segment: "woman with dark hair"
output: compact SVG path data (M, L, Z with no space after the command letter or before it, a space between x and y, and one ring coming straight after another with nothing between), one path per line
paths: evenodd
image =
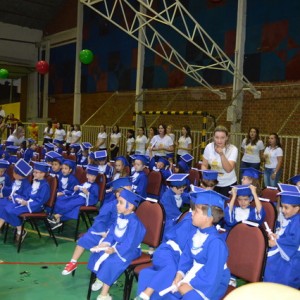
M74 124L74 129L71 133L71 140L72 144L79 143L82 135L81 129L79 124Z
M61 141L65 141L66 135L66 133L63 127L63 124L59 122L57 122L56 127L54 134L54 138L57 140Z
M117 156L119 149L119 145L121 137L121 132L120 134L119 126L118 125L114 125L112 131L111 135L110 136L110 146L111 160L115 160L115 159Z
M268 145L265 149L264 154L265 165L264 178L264 182L265 186L269 186L276 187L282 174L283 154L279 137L276 133L271 133L268 140Z
M144 129L143 127L139 127L137 130L137 135L135 141L135 147L134 145L135 154L140 154L144 155L146 151L147 138L144 133Z
M251 167L256 169L259 170L260 168L260 163L263 156L264 145L262 141L259 136L259 129L254 127L251 127L248 133L246 138L242 141L241 147L243 155L240 167L243 168L247 168Z
M174 145L172 139L167 133L166 125L162 124L161 123L158 127L158 134L153 137L150 142L150 145L151 149L154 153L154 155L159 156L166 156L166 153L173 152L174 152Z
M52 143L53 139L53 134L52 121L48 120L50 121L47 121L47 126L44 130L44 137L43 144L48 143Z
M103 124L101 124L99 128L99 132L98 134L96 143L94 148L96 149L94 150L107 150L107 139L106 126Z
M151 157L152 157L152 152L151 145L150 143L153 137L158 134L157 128L152 126L152 127L149 128L149 132L147 141L146 146L146 150L147 148L145 155Z
M176 142L177 148L177 162L179 162L181 156L185 154L190 154L192 149L192 145L191 130L189 126L187 125L182 126L181 135L177 143Z

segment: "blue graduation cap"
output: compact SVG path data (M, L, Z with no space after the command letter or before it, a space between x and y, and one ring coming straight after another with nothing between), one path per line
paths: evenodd
M72 171L75 171L76 166L76 162L72 160L68 159L63 159L62 164L69 166L70 169L72 169Z
M98 160L103 160L107 159L107 151L105 150L98 150L100 151L95 151L94 154L95 159Z
M158 162L159 162L163 163L165 167L170 165L169 161L165 158L167 157L164 157L160 156L157 161Z
M123 189L120 193L120 197L124 198L124 199L132 204L136 207L139 205L140 201L144 199L144 198L137 194L129 190L125 189Z
M276 195L279 195L281 198L281 203L285 204L296 205L300 205L300 193L285 192L281 192Z
M131 186L132 184L131 178L129 177L121 177L108 183L107 184L108 187L112 187L114 191L115 190L119 188L127 186Z
M12 141L6 141L5 144L5 146L9 146L14 145L14 142Z
M122 161L123 165L125 166L129 166L129 163L127 159L125 159L127 158L123 156L119 156L115 158L115 161L119 160Z
M248 168L241 168L242 172L242 176L246 176L251 177L257 179L259 179L260 174L262 174L264 173L254 168L250 167Z
M183 171L183 172L188 173L190 170L190 166L185 161L180 159L177 163L177 166L181 168Z
M83 151L88 150L92 148L93 147L91 143L87 142L83 142L83 144L82 142L80 146L82 150Z
M206 190L206 189L193 185L191 185L191 188L192 192L201 192Z
M79 151L81 147L80 148L80 144L76 143L72 144L69 145L69 146L72 150L73 148L75 152L78 152Z
M34 139L30 138L28 138L27 141L29 144L35 144L36 142Z
M95 156L94 152L90 152L89 155L88 155L91 160L95 160Z
M88 164L86 170L87 174L88 174L96 176L99 174L99 170L97 166L98 165L93 165L89 164L89 166Z
M53 142L54 144L63 145L64 141L65 140L54 139Z
M32 172L33 168L23 159L19 159L16 163L14 167L14 172L23 177L25 177L29 175Z
M48 172L50 167L47 163L43 162L34 162L34 164L33 169L36 170L46 173Z
M183 186L187 184L187 180L186 179L188 176L188 174L182 173L175 173L166 179L166 181L170 182L170 185L175 187L179 187Z
M218 176L218 171L214 170L200 170L201 173L202 171L202 178L205 180L217 180Z
M55 146L54 144L50 143L45 143L44 145L47 151L49 151L54 150Z
M224 210L224 204L226 200L230 200L227 197L212 190L205 190L203 191L190 193L191 199L192 200L194 204L200 204L212 206L216 206ZM210 217L211 215L210 213L210 215L208 214Z
M287 192L298 193L300 192L299 188L295 185L287 184L278 183L278 186L281 192Z
M287 181L289 181L296 185L300 180L300 174L296 175L292 177Z
M12 153L16 154L19 149L19 146L9 145L11 146L7 146L6 149L8 151Z
M0 168L3 169L7 169L8 168L10 164L7 160L1 159L0 160Z
M135 154L137 155L133 155L132 159L134 160L138 160L142 161L143 165L147 165L149 164L149 160L147 156L139 154Z
M180 160L181 159L186 162L188 163L192 161L194 158L193 156L188 153L185 154L180 156Z
M60 161L61 162L63 158L62 155L61 156L58 152L54 151L50 151L45 154L45 159L46 161L50 161L52 162L54 160Z
M248 196L251 202L253 200L253 196L251 191L249 187L249 185L234 185L236 186L232 186L232 187L237 189L237 196Z

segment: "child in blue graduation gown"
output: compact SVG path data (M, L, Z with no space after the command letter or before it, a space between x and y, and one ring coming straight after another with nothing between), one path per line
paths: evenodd
M110 286L114 283L130 264L132 260L138 258L141 254L140 244L144 237L146 231L143 225L133 211L138 205L140 201L140 196L128 190L124 189L119 194L117 208L119 215L118 219L111 227L106 237L100 244L95 247L91 248L91 252L95 252L91 256L88 263L88 269L95 273L97 277L103 284L101 292L97 299L100 300L110 300L112 299L109 293Z
M7 160L1 159L0 160L0 198L7 197L8 197L11 192L12 184L11 180L9 176L6 172L6 171L10 164Z
M175 225L178 219L181 214L180 208L185 204L190 204L190 199L189 194L184 191L186 187L186 178L188 174L178 174L171 176L166 180L170 183L170 188L167 189L163 195L160 201L164 208L166 216L165 221L164 236L163 240L165 240L165 236L170 229ZM176 179L180 177L180 179L174 180L171 179L176 175Z
M287 285L299 289L300 287L300 211L300 193L279 192L281 200L282 210L284 217L280 226L276 228L276 233L269 233L269 247L268 256L264 276L264 282L272 282Z
M117 200L115 196L115 199L102 206L97 217L95 219L93 224L85 234L78 240L70 262L66 264L65 268L62 272L62 275L68 275L74 271L78 266L77 262L78 260L84 252L84 250L88 250L99 243L106 235L108 230L111 226L116 221L118 213L117 212ZM128 177L126 178L120 178L117 180L115 180L112 186L115 194L119 193L121 187L131 188L131 182ZM97 290L95 283L93 290Z
M82 142L80 146L81 150L77 152L77 164L82 166L85 167L89 164L88 157L89 159L89 151L92 147L92 145L88 142Z
M95 181L98 174L98 169L96 165L88 165L86 170L87 174L87 182L80 186L76 185L74 188L74 193L69 196L62 196L57 198L54 208L54 212L52 217L48 218L49 223L50 222L52 229L58 228L62 225L61 221L65 221L71 219L77 219L79 215L79 211L81 206L87 206L94 205L98 202L99 190L99 186Z
M239 222L246 220L258 223L258 224L262 224L265 218L265 211L261 204L256 192L256 188L253 184L249 186L244 185L240 186L232 187L231 193L233 194L228 206L225 209L225 228L229 230L232 227ZM255 207L249 206L254 197ZM236 200L237 199L239 206L234 205Z
M111 181L112 179L114 170L112 166L110 166L107 162L107 151L105 150L98 150L100 151L95 151L94 154L95 160L98 165L99 172L100 174L104 174L106 177L106 181L107 183Z
M131 177L132 181L132 191L136 193L146 199L147 195L146 191L148 182L148 178L144 170L147 164L147 158L143 155L135 155L133 156L134 164L134 169L135 171Z
M17 233L16 237L17 241L22 238L22 241L27 233L25 229L22 237L21 236L21 226L22 222L18 215L25 213L29 213L38 212L43 210L43 205L49 200L50 194L50 188L48 182L45 177L50 167L45 163L41 162L35 162L33 169L33 176L34 180L31 186L31 190L28 198L19 198L15 197L15 203L11 203L5 207L1 216L0 217L0 229L5 222L17 227Z
M36 150L37 146L36 145L36 141L32 139L27 139L27 141L28 145L26 150L24 152L23 156L24 160L28 163L37 155Z
M63 158L60 154L54 151L48 151L45 156L45 160L50 166L49 175L53 177L57 177L58 178L61 174L61 166Z
M205 299L218 300L222 298L227 289L230 278L230 272L226 264L228 256L228 250L225 241L223 240L213 224L218 222L223 215L224 203L225 197L213 191L202 191L204 192L191 193L191 199L193 203L192 222L197 228L188 232L189 238L179 260L177 272L173 282L174 294L170 292L163 297L163 299L175 299L196 300Z

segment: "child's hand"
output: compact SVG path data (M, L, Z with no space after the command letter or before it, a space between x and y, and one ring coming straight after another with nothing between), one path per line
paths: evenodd
M104 238L107 236L107 232L101 232L100 235Z
M234 186L231 190L232 196L235 197L237 196L237 190Z
M85 194L88 194L88 189L86 188L82 188L82 192Z
M57 196L59 196L64 195L62 192L57 192Z
M79 186L76 185L74 188L74 191L78 191L79 190Z
M183 295L192 290L194 289L190 286L190 285L186 283L182 283L178 288L178 292L179 291L181 295Z
M177 273L175 278L174 279L172 284L178 286L178 284L182 279L183 278L181 273Z
M112 247L108 247L105 251L105 253L110 254L111 254L115 253L115 249Z
M269 247L274 247L276 244L276 239L278 238L276 234L272 233L271 232L268 236L269 238L268 243Z
M258 192L255 191L257 191L257 187L251 184L249 187L253 195L254 195Z

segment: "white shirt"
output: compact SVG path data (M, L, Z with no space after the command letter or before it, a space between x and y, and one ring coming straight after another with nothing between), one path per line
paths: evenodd
M51 137L53 135L53 130L51 127L49 133L48 134L48 129L48 128L47 126L44 130L44 134L47 134L45 135L44 136L44 138L48 138L50 139L53 137ZM51 136L48 135L49 134L50 134Z
M135 140L132 136L131 138L128 138L126 142L126 149L127 153L130 153L132 150Z
M262 141L260 140L259 139L255 145L251 145L251 143L250 143L246 145L246 137L242 142L241 146L244 150L244 154L242 158L242 161L250 163L260 163L260 150L261 152L264 148L264 145Z
M120 132L118 133L111 133L110 137L111 141L110 139L110 144L114 144L114 145L118 144L120 137L121 139L121 134Z
M79 131L75 131L75 130L71 132L71 143L79 142L80 138L81 138L82 132L78 130ZM78 137L79 139L77 142Z
M12 141L14 144L14 146L20 146L23 142L25 139L25 137L23 136L18 139L15 135L11 134L7 139L7 141Z
M64 140L64 138L66 135L66 133L64 129L56 129L55 131L54 138L60 140Z
M107 133L105 132L101 132L103 133L99 133L97 137L98 140L104 140L104 143L98 148L101 149L106 149L107 147L106 143L107 137Z
M135 153L138 154L142 154L144 155L146 151L146 149L147 137L144 135L140 136L137 136L135 142Z
M215 151L214 143L213 142L208 144L205 148L203 156L208 162L208 163L211 167L212 170L215 170L219 172L218 179L219 182L217 186L224 187L228 186L236 182L237 180L236 174L234 168L231 172L227 173L224 169L221 162L221 158L219 154ZM230 145L223 149L223 153L224 153L227 160L236 162L237 160L238 154L238 150L234 145L230 144Z
M269 146L268 148L267 146L264 152L265 160L265 167L268 168L275 169L277 166L278 162L277 157L281 157L283 156L283 152L282 148L278 147L274 148L272 148Z
M151 140L151 146L154 148L159 147L168 148L173 145L173 142L170 136L169 135L165 135L162 139L159 135L155 135ZM165 156L167 151L163 150L155 150L154 153L155 155L160 156Z
M181 136L178 141L178 147L181 148L188 148L189 145L192 144L192 141L190 137ZM189 153L189 151L188 150L178 149L177 154L179 155L183 155Z

